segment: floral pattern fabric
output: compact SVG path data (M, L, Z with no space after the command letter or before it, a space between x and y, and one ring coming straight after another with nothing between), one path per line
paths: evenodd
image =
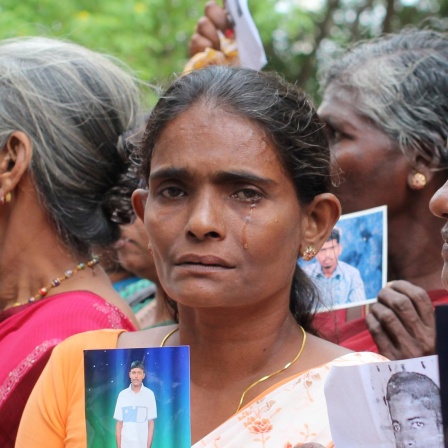
M350 353L321 366L299 374L284 381L264 393L234 416L209 434L203 439L195 444L193 448L293 448L304 443L319 443L327 448L333 447L330 431L324 394L324 381L332 366L351 365L375 362L386 360L382 356L371 353Z

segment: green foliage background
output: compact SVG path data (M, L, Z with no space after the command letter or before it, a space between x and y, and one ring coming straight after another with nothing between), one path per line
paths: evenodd
M181 71L188 58L187 53L188 42L198 18L203 14L205 0L6 0L0 0L0 38L28 35L40 35L60 37L77 42L95 50L113 54L129 64L142 80L154 83L166 80ZM296 80L315 96L317 91L316 72L321 46L331 48L321 57L325 59L340 46L361 38L367 38L383 31L394 31L409 23L416 23L428 16L436 14L443 16L448 13L448 0L309 0L307 5L320 4L318 8L308 8L303 0L249 0L249 5L260 32L269 60L268 68L278 70L291 80Z

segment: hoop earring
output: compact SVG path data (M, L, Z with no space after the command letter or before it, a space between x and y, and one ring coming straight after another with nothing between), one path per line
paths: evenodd
M427 180L425 175L419 172L410 175L409 183L411 188L415 190L420 190L424 188L426 186Z
M313 259L317 253L316 249L312 246L309 246L302 252L302 256L303 260L308 261L309 261Z

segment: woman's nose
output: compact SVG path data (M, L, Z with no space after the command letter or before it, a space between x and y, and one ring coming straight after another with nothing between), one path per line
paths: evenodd
M441 217L448 218L448 180L433 196L430 201L429 207L432 213L436 216Z
M187 235L196 239L201 240L208 238L220 239L224 237L223 207L224 205L218 196L209 192L204 192L197 197L190 205L189 212L188 221L186 225L186 229Z

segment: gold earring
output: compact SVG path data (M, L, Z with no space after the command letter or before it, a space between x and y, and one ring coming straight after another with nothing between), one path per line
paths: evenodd
M308 261L309 261L313 259L317 253L316 249L312 246L309 246L302 252L302 256L303 260Z
M425 175L419 172L410 175L410 185L412 189L416 190L420 190L424 188L426 186L427 180Z
M4 201L7 203L11 202L12 196L12 195L9 191L5 196Z

